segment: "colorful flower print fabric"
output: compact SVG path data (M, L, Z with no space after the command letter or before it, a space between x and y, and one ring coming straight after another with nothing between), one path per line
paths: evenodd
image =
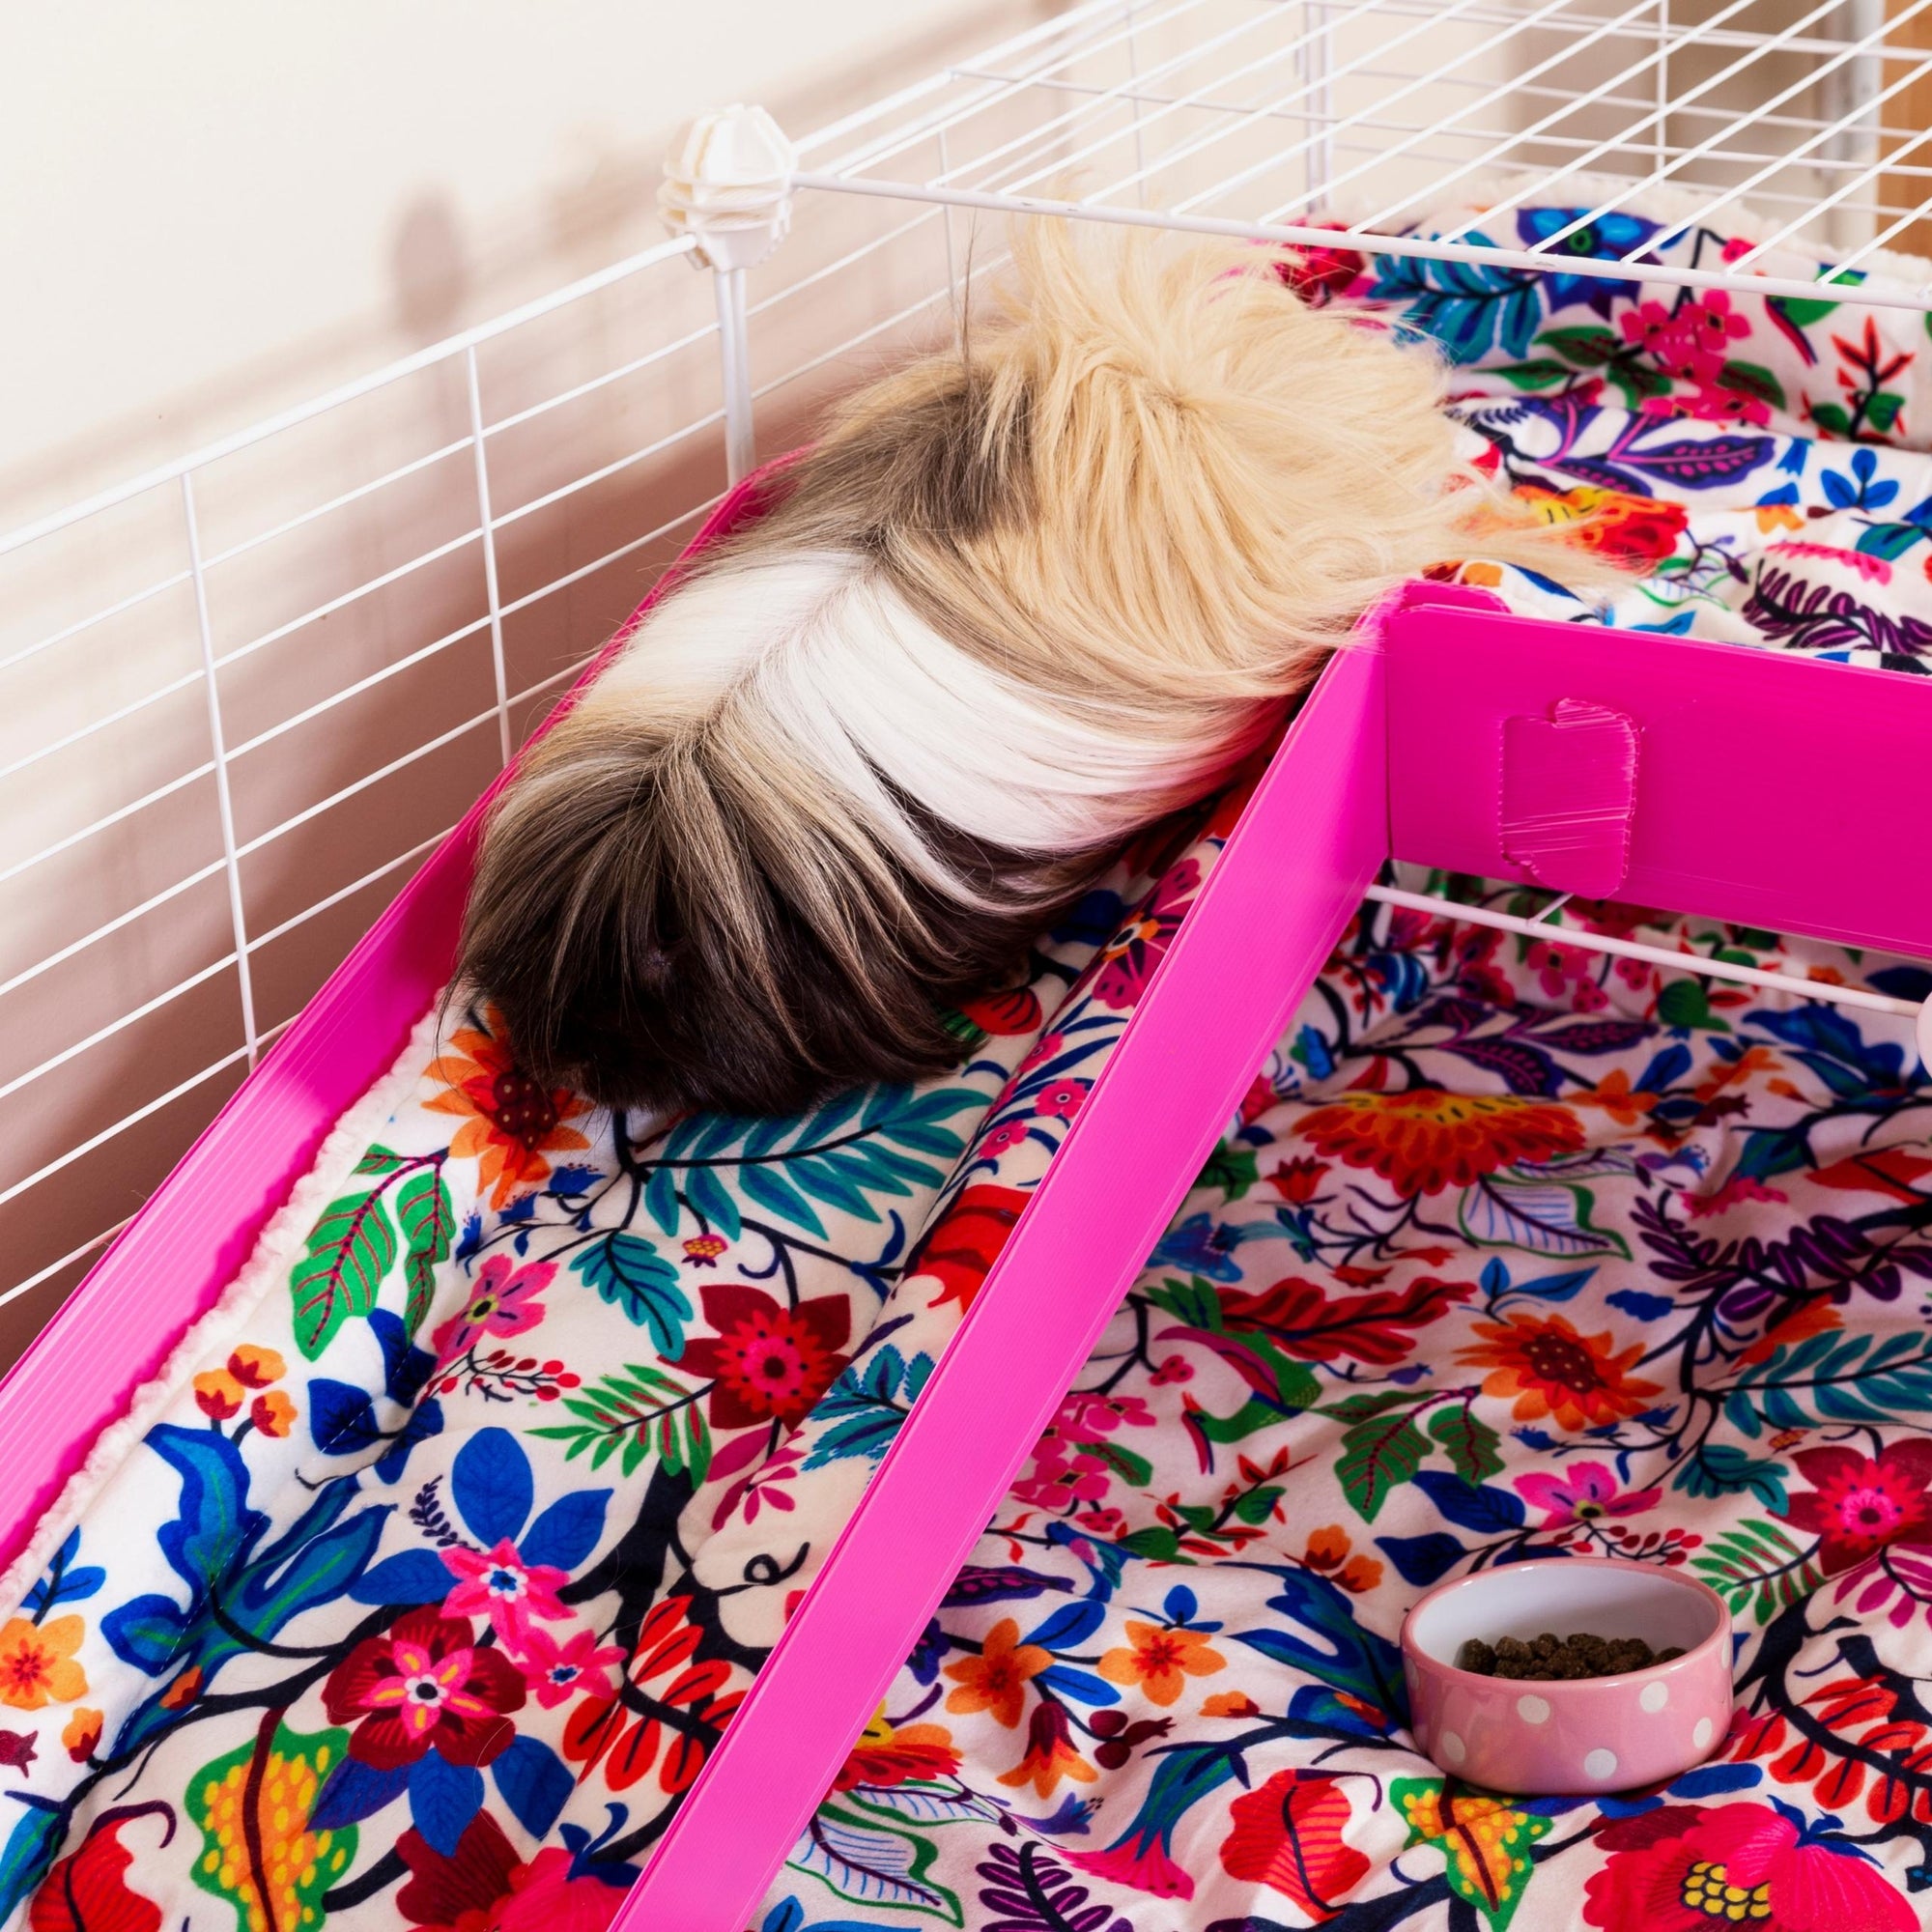
M1351 927L786 1862L754 1932L1209 1932L1700 1928L1905 1932L1932 1896L1932 1115L1907 1028L1608 960L1564 939L1587 925L1922 996L1918 970L1636 907L1585 904L1532 943L1461 923L1379 908ZM0 1911L32 1932L601 1931L784 1626L1086 1098L1239 812L1239 787L1192 823L1148 839L1037 948L1025 975L958 1014L959 1070L919 1088L860 1091L790 1121L614 1118L530 1081L486 1012L455 1019L304 1187L301 1223L253 1264L252 1286L0 1623ZM1921 317L1609 281L1361 258L1340 242L1284 265L1316 298L1369 299L1444 342L1472 444L1528 503L1641 567L1605 605L1520 572L1464 567L1524 610L1918 668L1932 621L1932 487ZM1566 1551L1681 1569L1720 1591L1738 1621L1738 1717L1706 1764L1665 1787L1598 1801L1500 1798L1447 1777L1412 1747L1394 1640L1406 1605L1445 1577ZM1632 212L1585 238L1584 252L1721 262L1749 243ZM1482 212L1492 240L1562 235L1565 209Z

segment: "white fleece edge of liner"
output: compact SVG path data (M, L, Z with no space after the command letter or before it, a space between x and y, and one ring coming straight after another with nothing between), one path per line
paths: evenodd
M101 1429L82 1464L67 1479L23 1549L0 1577L0 1605L15 1609L64 1539L136 1449L192 1374L212 1355L225 1354L272 1290L278 1287L292 1257L327 1203L345 1182L380 1128L414 1088L434 1050L440 1012L435 1002L413 1028L400 1056L339 1119L324 1140L310 1167L264 1227L250 1254L215 1302L184 1332L156 1376L135 1389L123 1415Z

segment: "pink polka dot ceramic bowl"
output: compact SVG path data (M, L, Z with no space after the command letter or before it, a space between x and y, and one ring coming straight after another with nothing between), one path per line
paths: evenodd
M1474 1785L1504 1793L1548 1796L1616 1792L1669 1779L1702 1761L1726 1732L1732 1706L1731 1621L1724 1604L1709 1587L1678 1572L1612 1559L1572 1557L1527 1561L1486 1571L1440 1586L1421 1599L1404 1620L1401 1642L1416 1744L1443 1770ZM1544 1632L1644 1638L1654 1649L1682 1648L1684 1656L1640 1671L1591 1680L1521 1681L1480 1675L1457 1667L1456 1660L1468 1639L1531 1638Z

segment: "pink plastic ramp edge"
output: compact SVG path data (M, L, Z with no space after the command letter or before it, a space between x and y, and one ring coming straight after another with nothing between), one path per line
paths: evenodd
M1092 1094L880 1469L614 1922L621 1932L741 1932L1075 1376L1387 854L1382 661L1368 643L1338 654L1285 740Z
M247 1259L263 1227L305 1172L333 1123L389 1066L448 976L480 827L494 785L406 887L0 1382L0 1565L13 1561L103 1428L123 1416L137 1386L156 1374L185 1330L214 1302ZM722 501L684 554L689 558L758 509L775 465L741 483ZM674 580L674 567L629 618L542 728L547 729Z
M1508 826L1505 748L1515 720L1553 720L1566 701L1615 714L1635 726L1634 797L1613 894L1617 900L1914 954L1932 954L1932 843L1919 835L1932 755L1932 678L1804 659L1731 644L1514 617L1461 591L1416 590L1382 627L1388 669L1391 840L1396 858L1492 878L1536 880ZM1602 883L1546 875L1545 882L1602 892Z

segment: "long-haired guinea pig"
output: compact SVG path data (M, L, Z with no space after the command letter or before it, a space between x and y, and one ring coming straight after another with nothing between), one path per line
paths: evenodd
M786 474L782 499L746 532L701 558L554 729L529 749L489 820L461 941L458 986L496 1005L526 1071L612 1105L786 1113L841 1085L926 1075L959 1056L944 1012L998 980L1137 829L1204 795L1268 733L1363 610L1394 583L1448 559L1539 547L1459 462L1437 356L1340 310L1308 307L1280 277L1270 252L1037 223L1018 233L1012 280L959 351L917 359L851 397Z

